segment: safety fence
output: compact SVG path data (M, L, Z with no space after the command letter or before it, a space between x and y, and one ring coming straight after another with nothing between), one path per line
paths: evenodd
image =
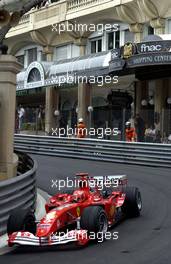
M10 211L16 208L21 207L26 209L28 208L35 209L36 201L36 174L37 164L32 158L25 154L18 152L16 152L19 158L19 162L18 167L17 176L13 178L0 182L0 235L4 234L6 231L6 226Z
M152 166L171 168L171 144L137 143L130 143L126 142L97 139L87 139L65 138L61 138L53 136L38 136L17 134L15 137L15 145L16 149L25 152L34 154L51 156L71 158L76 158L90 160L108 161L110 162L130 164Z

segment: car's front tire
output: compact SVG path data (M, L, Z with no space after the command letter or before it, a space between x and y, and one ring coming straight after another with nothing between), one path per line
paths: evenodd
M126 195L126 197L124 203L122 207L122 212L128 217L137 217L139 216L142 209L142 203L141 194L138 188L134 187L128 187L130 186L126 187L124 191Z
M91 206L84 209L82 215L81 214L81 219L80 224L82 229L88 230L88 232L92 232L96 233L96 234L100 232L105 234L107 232L108 228L108 220L106 214L104 210L101 206Z
M14 209L11 213L8 219L7 226L7 231L8 235L9 235L15 232L22 231L26 231L31 233L34 234L36 233L36 221L35 216L33 212L29 210L23 209L17 208L19 209Z

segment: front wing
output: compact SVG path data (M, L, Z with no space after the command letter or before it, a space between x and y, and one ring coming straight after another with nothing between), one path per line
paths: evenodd
M89 239L87 230L73 230L64 234L64 233L59 234L61 235L52 235L48 237L38 237L28 232L16 232L9 236L8 242L9 246L17 245L40 246L46 246L59 245L75 242L79 245L84 245L88 243Z

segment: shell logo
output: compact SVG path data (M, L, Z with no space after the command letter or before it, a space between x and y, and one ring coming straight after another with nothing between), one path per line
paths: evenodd
M80 211L80 207L77 207L76 212L77 212L77 216L80 217L81 212Z

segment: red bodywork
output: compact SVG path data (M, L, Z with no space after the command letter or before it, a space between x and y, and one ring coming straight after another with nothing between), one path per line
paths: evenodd
M99 189L96 183L93 189L89 183L89 178L87 174L83 173L78 175L82 181L87 182L86 186L83 186L77 189L71 194L57 194L50 198L49 202L45 206L46 214L40 221L37 225L37 231L34 237L33 234L26 232L16 232L9 236L9 245L12 246L13 244L30 245L47 245L60 244L56 242L59 239L58 232L62 230L66 230L70 226L75 224L76 229L69 231L69 237L74 234L75 240L79 244L85 245L89 240L87 236L87 230L80 230L79 225L79 221L83 211L85 207L94 206L102 206L106 213L108 220L108 225L110 226L114 224L117 220L117 216L118 210L123 204L125 199L125 194L122 190L122 186L127 184L127 179L123 178L119 179L118 184L119 184L119 188L114 187L112 191L110 187L110 194L105 197ZM72 242L72 238L71 241L69 239L68 242Z

